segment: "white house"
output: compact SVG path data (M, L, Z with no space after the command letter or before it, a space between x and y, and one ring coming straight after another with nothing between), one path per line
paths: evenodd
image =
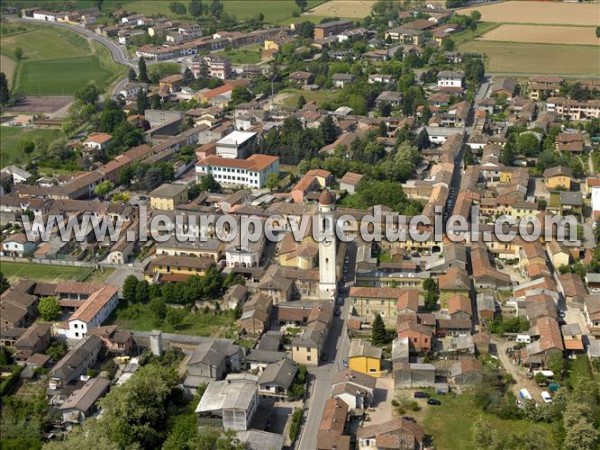
M431 126L427 126L426 129L431 143L438 145L445 143L448 138L453 135L460 134L464 134L464 127L447 127Z
M460 71L440 71L437 76L439 88L462 88L465 76L464 72Z
M256 139L257 133L244 131L234 131L223 138L216 143L216 154L221 157L226 158L245 158L249 153L250 147L255 143Z
M112 139L112 135L105 133L91 133L88 137L88 139L84 142L84 146L90 149L97 150L103 150L107 148L110 143Z
M369 76L368 81L369 84L380 83L387 83L385 84L392 82L393 78L392 75L380 74L373 74Z
M57 15L54 13L46 11L39 10L33 12L33 19L35 20L39 20L51 22L56 22L57 20Z
M21 168L13 165L2 168L2 172L12 175L13 183L16 184L25 182L31 178L32 174Z
M142 84L138 83L130 83L132 82L128 83L119 91L119 95L125 98L131 98L136 96L140 90L146 90L146 86Z
M20 257L34 253L37 247L37 242L29 241L24 233L20 233L7 237L2 243L2 254L6 256L10 255Z
M88 331L93 328L100 326L108 317L118 304L119 300L118 289L116 286L106 285L92 294L83 302L75 312L68 320L68 329L64 330L64 333L68 339L79 340L85 337Z
M592 200L592 205L594 217L597 217L600 213L600 187L596 186L595 186L593 187L592 188L592 192L591 196Z
M223 185L232 186L240 186L255 189L259 189L264 187L269 174L274 173L279 175L279 157L259 154L255 154L246 159L235 159L227 158L211 155L200 161L196 166L196 172L198 183L204 175L212 175L216 181Z
M259 266L264 247L265 241L264 234L261 233L261 237L255 242L245 239L245 235L240 235L240 238L229 243L226 249L226 263L228 267L257 267Z
M221 418L222 426L225 430L245 431L250 428L250 424L257 410L259 401L258 394L258 386L256 381L245 379L229 378L225 380L211 382L206 389L195 411L198 418L199 425L205 422L210 425L215 419Z

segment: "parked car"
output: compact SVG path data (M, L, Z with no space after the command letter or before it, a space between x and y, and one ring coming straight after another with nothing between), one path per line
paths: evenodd
M547 391L543 391L542 390L541 395L542 398L545 403L552 403L552 398L549 392Z
M344 301L343 297L339 297L336 302L338 305L342 305L344 302Z
M340 308L336 308L334 312L335 317L336 316L340 316L341 315L341 311Z
M428 399L427 402L428 405L431 405L436 406L441 405L441 401L440 401L436 399Z
M321 356L321 361L327 361L328 359L328 355L327 353L323 353Z
M345 358L342 362L343 366L346 368L348 368L349 367L348 362Z
M413 393L414 398L429 398L430 396L431 395L425 392L419 391L417 391Z

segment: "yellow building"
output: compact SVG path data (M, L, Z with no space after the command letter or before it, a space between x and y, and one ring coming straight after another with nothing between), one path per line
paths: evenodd
M186 185L178 184L163 184L150 193L150 204L152 209L159 210L174 210L176 205L187 202L188 200L188 189Z
M366 341L360 340L351 340L350 345L348 363L350 369L362 373L372 376L377 377L381 376L381 365L382 349L371 345L371 344Z
M200 276L204 276L206 272L214 263L213 258L199 257L171 256L159 256L150 263L145 273L145 279L150 282L170 282L185 281L191 276L195 275Z
M264 50L268 51L270 50L279 51L280 49L280 44L275 41L271 40L265 40L264 43Z
M546 188L549 190L553 190L559 188L561 188L569 190L571 186L571 178L572 174L571 170L567 167L563 166L559 166L547 169L546 169L543 174L546 181Z

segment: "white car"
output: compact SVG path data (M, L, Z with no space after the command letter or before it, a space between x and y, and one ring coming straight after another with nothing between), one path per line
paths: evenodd
M545 403L552 403L552 398L549 392L547 391L543 391L542 390L541 395L542 398Z

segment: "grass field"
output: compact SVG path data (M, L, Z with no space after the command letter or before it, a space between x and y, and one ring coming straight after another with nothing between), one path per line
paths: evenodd
M15 87L15 91L32 95L69 95L73 94L92 79L101 87L105 86L110 79L112 74L103 68L97 57L93 56L29 62L24 63L17 76Z
M78 34L69 31L48 26L36 26L28 24L27 27L29 31L2 37L0 40L0 53L13 57L16 48L21 47L23 51L23 62L59 59L67 57L80 57L90 55L91 50L87 40Z
M207 336L224 337L230 329L231 325L235 322L233 311L227 311L217 315L212 313L204 314L202 311L195 314L190 313L186 316L182 323L175 328L167 323L161 323L160 327L163 332L188 334L200 336ZM108 320L109 323L118 324L125 329L143 331L150 331L157 328L153 314L149 309L147 305L139 304L135 304L131 305L121 304L112 314Z
M476 450L472 438L472 425L480 416L490 423L491 427L501 435L525 432L532 424L523 420L502 420L490 414L481 413L473 403L472 396L468 393L454 397L449 395L443 396L432 395L441 400L441 406L425 407L423 424L427 433L434 437L435 448L439 450ZM545 427L550 431L550 425L539 425Z
M498 73L525 74L542 74L577 75L595 78L599 76L598 69L600 65L600 53L596 47L592 46L555 45L524 43L514 43L508 44L500 42L471 41L460 46L460 52L478 52L486 55L486 71Z
M0 54L0 66L2 71L6 76L8 82L10 87L12 81L17 64L13 59L5 55Z
M261 60L262 47L258 45L254 45L245 47L221 52L230 60L232 64L255 64L260 62Z
M596 38L594 27L545 26L539 26L512 24L504 24L484 34L479 40L486 41L511 42L534 43L577 45L591 45L600 46L600 39Z
M71 95L90 81L95 81L100 88L104 88L121 75L125 73L124 67L115 63L106 49L99 44L90 42L78 34L49 26L26 24L26 31L3 36L0 40L0 48L3 55L12 57L17 47L22 49L24 55L22 61L18 63L14 75L13 92L21 94L36 95Z
M85 267L77 267L21 263L3 262L0 265L0 270L3 274L11 282L18 278L26 278L34 281L45 282L77 281L100 282L104 281L114 270L105 268L104 273Z
M19 142L23 140L32 140L37 137L42 137L49 143L57 139L60 135L60 130L54 129L29 129L17 127L0 127L0 147L2 150L0 155L1 165L3 167L10 164L27 162L27 157L19 152L18 147ZM33 152L32 157L36 157L36 152Z
M468 15L472 10L478 10L482 15L482 21L491 22L514 23L541 24L563 24L573 26L593 26L600 25L599 4L548 2L510 1L488 5L483 5L460 10L459 13Z
M277 104L281 104L285 106L297 106L299 96L303 96L308 103L315 101L318 105L332 101L335 97L336 93L331 91L321 90L323 91L307 91L290 89L286 89L281 91L276 97L274 101Z
M282 21L292 16L293 11L301 11L292 0L227 0L223 2L225 12L233 15L239 19L246 19L255 17L262 12L266 22L274 23ZM160 14L171 18L180 17L174 14L169 10L170 1L154 0L106 0L103 5L103 10L120 8L132 13L134 11L141 14L152 15ZM308 0L308 8L316 6L324 2L326 0ZM189 2L185 1L183 2L187 9ZM205 4L211 4L208 0Z
M458 45L475 39L495 29L500 26L500 24L487 22L481 22L477 24L477 28L474 32L470 30L464 30L452 35L452 40Z
M181 73L181 65L175 62L163 62L161 63L153 64L148 66L148 73L151 75L158 73L161 78L169 75Z

